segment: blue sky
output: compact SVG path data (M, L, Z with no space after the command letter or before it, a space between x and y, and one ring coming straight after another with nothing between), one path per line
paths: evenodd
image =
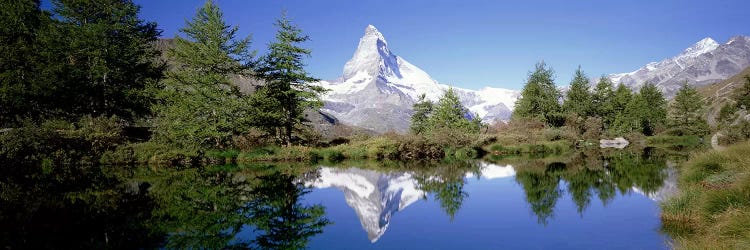
M384 34L392 51L426 71L439 82L472 89L488 86L521 89L529 70L542 59L555 69L557 85L567 85L579 64L589 76L632 71L650 62L673 56L705 37L711 37L721 43L736 35L750 35L748 12L750 1L729 0L725 1L556 1L404 0L398 1L356 0L298 0L280 1L217 0L228 23L239 26L241 35L253 34L253 48L263 53L267 44L272 40L275 30L273 23L282 10L312 38L305 46L313 50L312 57L307 60L308 71L318 78L334 79L340 76L344 63L351 57L366 26L372 23ZM144 19L157 22L165 37L173 37L202 4L204 0L134 0L142 6L141 15Z

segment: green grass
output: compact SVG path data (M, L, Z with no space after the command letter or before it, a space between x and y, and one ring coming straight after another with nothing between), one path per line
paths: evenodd
M560 154L568 151L572 148L572 144L566 141L552 141L548 142L543 142L524 144L509 145L499 144L493 144L485 148L488 153L494 155L507 155L530 154Z
M694 156L682 166L679 184L681 192L677 195L661 203L663 230L671 235L675 240L677 248L690 249L748 249L750 245L750 141L728 147L724 152L708 151Z

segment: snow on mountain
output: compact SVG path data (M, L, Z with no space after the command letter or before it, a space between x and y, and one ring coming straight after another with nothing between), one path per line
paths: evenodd
M720 44L709 37L701 40L674 57L657 62L652 62L635 71L627 73L612 74L608 76L615 84L620 82L636 90L641 88L647 82L653 83L669 97L673 96L685 81L694 86L701 86L711 84L728 78L738 73L743 69L750 65L750 37L744 36L737 36L732 38L726 43Z
M397 211L401 211L421 198L425 197L425 193L417 188L417 184L410 173L382 173L370 170L365 170L354 168L334 168L324 167L319 170L320 178L306 185L318 188L324 188L335 187L343 192L347 204L354 209L360 220L362 227L366 231L371 242L376 242L386 231L392 217Z
M340 168L322 167L318 172L319 176L316 180L307 182L306 186L322 189L327 188L337 188L343 192L346 203L355 211L363 228L367 233L369 240L374 243L385 233L393 216L415 202L421 199L426 199L427 193L420 189L411 172L393 172L385 173L355 168ZM480 177L487 179L503 178L515 176L515 172L512 166L502 166L480 162ZM467 173L466 179L475 176L471 173Z
M342 77L335 80L318 82L322 87L332 90L322 97L325 102L324 111L332 114L345 123L371 129L380 132L392 131L404 132L408 130L413 105L421 94L425 94L429 100L436 101L450 87L434 80L429 74L402 58L392 53L384 36L373 25L366 26L364 37L360 38L358 46L352 58L345 64ZM463 103L471 112L476 113L486 121L503 120L509 119L514 104L520 92L513 90L486 87L478 91L459 88L454 88Z

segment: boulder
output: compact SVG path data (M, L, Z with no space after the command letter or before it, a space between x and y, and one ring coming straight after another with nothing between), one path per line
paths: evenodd
M620 149L624 148L629 145L629 141L622 137L618 137L611 140L603 139L600 140L600 148L616 148Z

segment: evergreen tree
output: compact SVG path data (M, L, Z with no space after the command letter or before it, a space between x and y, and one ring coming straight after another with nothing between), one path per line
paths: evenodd
M611 100L612 112L614 115L614 119L615 119L623 114L626 107L632 98L633 94L631 89L624 85L625 84L620 83L617 87Z
M565 101L563 105L563 110L567 113L574 113L580 116L585 117L593 113L592 106L592 96L589 90L589 81L587 77L583 72L580 66L579 66L574 75L574 77L570 84L570 88L567 93Z
M53 0L55 14L59 19L55 28L55 33L44 46L57 47L54 63L60 65L49 65L55 72L46 80L58 82L54 106L66 115L76 118L79 114L89 114L95 116L106 116L115 115L126 118L130 118L147 114L154 98L148 89L156 84L162 73L162 66L155 64L158 53L152 45L160 34L155 23L145 22L138 17L140 8L130 0L103 0L99 1L79 0Z
M538 119L552 125L560 125L560 106L558 101L560 94L556 87L553 79L555 74L552 69L546 66L545 62L540 62L535 65L534 71L530 72L526 83L519 99L517 100L513 114L513 118L531 118Z
M248 65L252 60L252 53L248 51L250 41L249 38L238 40L234 38L238 28L225 25L221 11L213 2L209 0L181 30L187 38L176 37L174 46L167 54L175 64L164 81L165 87L160 94L163 104L155 107L157 115L154 132L157 138L185 147L211 147L222 148L229 144L233 136L241 134L249 129L252 121L252 115L248 98L241 94L238 87L230 82L231 76L248 74Z
M639 93L635 94L628 103L625 108L622 115L618 116L616 121L619 131L625 133L636 131L648 136L653 135L657 130L665 125L667 110L667 103L661 92L653 84L647 83L640 89Z
M431 129L443 129L458 130L467 133L479 133L481 122L478 117L471 121L466 118L467 111L460 102L458 97L452 87L450 87L439 100L428 120L428 123Z
M429 127L428 120L433 108L433 105L431 101L426 99L426 94L421 94L417 102L413 106L414 113L412 116L410 129L413 134L421 134L427 131Z
M709 132L708 124L703 117L705 103L696 89L686 83L678 90L678 91L673 102L671 103L669 113L669 123L672 131L676 131L681 135L686 135L686 134L703 136Z
M640 94L644 101L645 106L641 107L644 114L644 119L642 122L643 135L653 135L659 128L664 126L666 122L667 108L667 102L660 90L654 85L650 83L646 83L640 90Z
M615 116L615 109L613 101L615 93L613 90L613 84L609 78L605 76L601 76L594 89L594 93L592 95L592 111L594 115L600 117L602 120L605 128L607 128L614 122Z
M319 80L309 75L304 69L303 58L309 56L312 51L298 46L298 44L308 41L309 37L302 34L302 30L289 21L284 13L276 22L277 29L276 40L269 45L269 53L262 58L261 66L257 70L266 83L260 87L265 98L280 105L278 109L265 111L275 113L280 119L274 125L280 131L281 139L287 146L291 145L293 131L297 126L304 125L305 120L303 114L304 110L309 108L316 109L323 105L319 95L325 92L324 88L310 84Z
M18 0L0 2L0 108L0 127L15 125L18 119L40 109L35 103L37 92L32 90L38 66L37 37L43 22L49 23L49 17L42 13L38 1Z

